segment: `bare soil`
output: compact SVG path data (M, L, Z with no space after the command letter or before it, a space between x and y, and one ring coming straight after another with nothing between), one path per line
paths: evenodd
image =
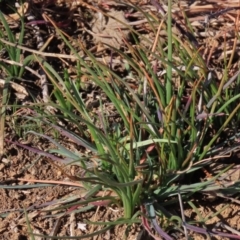
M3 163L1 163L1 185L0 194L1 198L0 205L0 213L2 217L0 219L0 239L4 240L8 239L19 240L30 239L29 230L27 226L27 217L21 209L26 208L32 232L39 235L76 236L82 236L85 234L90 234L100 230L102 226L88 224L84 225L84 220L93 221L114 221L123 215L121 208L113 207L103 207L95 208L86 212L68 215L57 218L50 215L54 215L58 212L53 210L59 204L53 205L48 204L52 201L66 197L73 196L81 198L82 194L81 189L75 187L59 185L37 188L22 189L18 190L4 189L4 186L13 186L26 184L26 182L15 180L16 178L31 179L65 181L69 181L66 177L62 176L58 169L56 168L43 158L35 161L39 157L29 152L12 145L6 144L6 154L8 157L3 159ZM239 205L220 198L210 200L199 199L195 203L203 219L213 212L217 212L228 205L226 209L213 218L209 219L206 223L210 229L216 225L220 221L225 224L236 230L240 230L240 216ZM115 227L97 236L86 239L125 239L124 236L127 226L121 225ZM147 239L146 237L142 238L137 238L142 229L141 224L133 224L129 231L128 239L134 240L139 239ZM199 221L199 216L190 208L184 211L187 219ZM208 239L203 235L192 233L193 239ZM35 239L46 239L42 237L35 237ZM175 206L175 210L179 211L178 206ZM211 238L214 239L229 239L227 238ZM185 208L188 208L186 203L184 203ZM77 206L80 209L84 206ZM49 212L44 212L49 208ZM179 236L178 239L184 239ZM40 206L39 210L35 209Z

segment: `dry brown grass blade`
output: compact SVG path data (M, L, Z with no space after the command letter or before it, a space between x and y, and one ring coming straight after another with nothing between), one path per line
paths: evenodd
M40 50L36 50L22 46L18 45L17 44L17 47L15 43L11 43L10 41L5 40L2 38L0 38L0 41L10 46L12 46L25 51L33 53L37 55L43 56L46 57L54 57L59 58L72 59L76 60L80 58L79 57L72 55L64 54L60 54L50 53L44 52Z
M47 180L43 180L31 179L18 178L16 179L20 181L31 182L42 183L51 184L55 184L64 185L71 186L82 187L84 186L80 183L67 182L63 181Z

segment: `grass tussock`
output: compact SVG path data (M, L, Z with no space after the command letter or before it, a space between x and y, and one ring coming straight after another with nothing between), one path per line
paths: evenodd
M225 209L211 213L205 220L197 209L196 202L198 196L204 199L207 194L234 201L239 189L239 180L227 181L238 169L233 158L239 150L239 87L240 81L237 51L239 43L238 27L239 3L232 3L231 7L226 7L224 2L204 6L196 5L190 6L170 1L165 5L153 0L147 4L117 3L96 6L90 3L76 4L69 2L60 5L55 1L48 1L45 5L40 3L29 6L26 13L0 13L1 26L0 33L2 91L0 136L4 136L7 115L13 116L12 126L19 137L33 136L49 143L52 147L47 150L2 137L0 146L8 142L44 157L68 179L68 184L85 190L81 199L69 197L56 208L48 203L52 211L57 211L59 215L64 216L79 212L79 205L86 213L90 209L116 207L123 210L123 215L113 222L98 221L92 222L86 220L87 224L97 224L103 226L102 230L84 235L85 238L100 234L116 225L140 223L150 236L156 239L158 235L165 239L173 239L176 235L187 238L189 234L195 232L206 235L216 235L222 237L238 237L236 233L205 228L205 223ZM184 211L185 207L193 209L202 221L186 219ZM26 208L25 213L30 234L33 240L36 235L31 229L31 219ZM40 36L45 41L39 48L39 42L32 42L29 34ZM34 179L36 186L41 187L46 183L64 184L64 182L42 181ZM17 31L6 16L16 16L18 23ZM79 169L78 174L72 175L69 171L71 165ZM68 21L59 21L64 14L68 16ZM198 15L200 9L206 15L205 19ZM36 19L32 21L28 18L33 12ZM24 110L26 114L19 116L18 111ZM37 14L36 9L42 9L41 15ZM51 31L52 36L42 34ZM15 189L21 189L22 185L17 185ZM39 82L29 81L37 78ZM0 152L4 156L4 147Z

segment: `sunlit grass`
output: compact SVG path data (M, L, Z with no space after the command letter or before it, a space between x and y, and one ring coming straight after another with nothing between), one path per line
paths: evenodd
M172 32L172 21L170 13L166 22L159 23L157 16L142 12L149 21L149 28L156 36L156 44L153 49L149 40L150 46L141 45L139 33L131 28L134 42L123 40L128 52L108 46L112 52L124 61L124 76L113 70L110 63L98 61L92 52L87 49L81 42L77 42L55 26L56 31L67 47L77 58L76 68L77 78L73 80L65 68L61 74L45 59L37 55L30 55L25 61L26 66L31 61L36 61L44 70L53 86L50 104L55 110L56 114L48 113L44 104L37 106L26 119L28 124L47 125L52 130L47 133L40 132L30 127L23 130L28 134L33 134L50 142L57 147L47 152L15 142L15 144L60 163L80 166L84 173L80 176L69 176L80 184L85 192L84 200L76 201L72 204L73 199L69 199L56 209L61 211L74 206L91 204L93 210L97 202L107 207L104 202L123 208L124 215L118 220L111 223L99 222L90 224L100 224L105 226L104 231L117 224L130 224L142 221L144 228L152 235L152 230L148 228L149 221L160 236L171 239L167 232L173 229L186 233L186 229L204 234L208 234L204 228L194 227L195 222L184 223L182 200L197 212L201 220L200 225L215 216L215 212L203 219L194 204L194 194L210 192L221 193L238 192L239 182L224 186L219 185L218 178L227 172L230 168L222 169L210 178L201 180L198 175L202 168L210 165L212 161L222 154L221 150L229 145L228 141L234 145L234 134L225 136L226 128L234 131L234 124L239 122L239 111L238 94L235 89L230 89L231 83L236 80L235 87L239 87L239 73L230 79L228 70L229 62L224 58L225 69L223 79L217 79L208 68L207 64L201 54L201 49L196 49L187 38L180 38ZM98 112L88 107L82 96L82 81L83 77L96 85L99 92L99 103ZM84 153L74 152L58 142L58 136L72 141L79 147L85 150ZM9 78L23 73L25 69L13 65L9 67L4 64L0 66L9 73ZM168 34L163 42L158 41L156 26L162 27ZM13 61L19 60L20 49L16 53L8 46L9 55ZM180 203L179 216L173 214L169 206ZM14 37L3 19L9 42L15 41ZM110 117L105 101L112 104L115 117ZM111 191L110 196L97 196L98 192ZM83 51L86 57L80 56L72 43ZM65 166L59 167L63 173L67 174ZM3 99L3 105L7 104L7 98ZM128 80L133 80L135 85L130 84ZM172 11L170 2L168 12ZM77 131L70 130L68 126Z

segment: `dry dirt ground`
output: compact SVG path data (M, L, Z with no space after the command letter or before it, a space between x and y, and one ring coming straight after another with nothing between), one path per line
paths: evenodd
M0 175L1 179L1 185L0 194L1 198L0 205L0 239L6 240L9 239L15 240L20 239L30 239L26 215L21 211L24 207L28 213L28 218L33 233L42 235L73 236L81 236L95 232L101 229L101 226L88 224L84 225L84 220L95 221L113 221L121 217L122 211L118 208L104 208L106 207L95 208L86 212L67 215L59 217L51 217L52 214L56 215L58 211L53 209L59 205L57 203L48 207L50 202L65 197L73 196L81 198L82 194L79 188L70 186L56 185L46 187L15 190L9 189L9 186L13 186L26 184L27 183L16 179L20 178L25 179L31 179L65 181L69 181L66 177L62 176L61 172L47 161L43 157L39 159L36 155L13 145L7 145L6 150L6 156L0 165L1 171ZM211 202L199 199L196 203L198 210L204 218L213 212L216 212L228 205L226 209L216 216L208 221L207 223L211 228L220 221L237 230L240 230L240 217L239 204L233 203L226 200L216 199ZM126 230L126 226L119 225L97 236L86 239L122 239ZM146 236L137 238L142 229L141 224L134 224L129 231L129 235L127 239L135 240L136 239L148 239ZM189 209L184 212L187 218L193 220L200 220L195 211ZM207 239L206 236L191 233L194 239ZM41 237L35 237L35 239L45 239ZM226 238L211 238L214 239L228 239ZM41 206L40 210L35 209L39 206ZM176 211L178 211L178 206L176 205ZM177 239L184 239L179 236ZM83 207L79 205L79 210ZM3 188L7 185L8 189ZM187 207L187 203L183 204ZM50 209L47 213L46 209Z
M62 205L56 200L72 196L76 200L81 199L83 195L81 188L67 185L54 184L38 188L31 188L36 182L29 181L29 179L53 181L70 181L58 168L49 162L47 158L38 156L10 142L4 142L4 153L0 162L0 239L7 240L21 240L30 239L30 232L41 235L74 236L81 236L99 231L103 226L84 224L84 220L93 221L114 221L122 216L122 210L116 206L108 207L95 207L87 211L71 214L61 214L53 208ZM129 31L122 29L121 34L118 32L112 33L116 23L112 19L99 25L99 20L94 22L93 18L97 17L96 8L101 7L109 10L110 15L119 16L120 20L126 24L133 22L137 29L145 34L149 34L149 39L154 40L147 28L144 21L136 22L143 20L136 12L132 12L122 4L114 1L92 1L86 1L87 5L79 1L59 1L49 0L44 3L40 1L32 1L32 8L37 20L43 18L43 13L58 22L60 26L66 24L68 33L76 34L81 33L79 40L85 39L85 45L88 39L93 44L87 47L97 46L93 52L99 57L106 49L102 48L102 43L111 44L118 49L122 43L121 39L127 35ZM235 38L232 36L235 25L229 24L239 17L239 12L234 9L228 12L227 15L220 15L213 19L216 24L209 23L208 28L202 26L199 21L205 21L205 13L219 12L229 6L239 6L237 1L209 1L181 1L181 6L185 9L190 21L196 30L196 35L205 50L203 53L209 63L216 67L223 56L222 48L231 47ZM229 201L223 198L215 198L210 201L199 198L196 202L199 211L203 217L207 217L212 211L217 212L225 206L226 209L206 222L211 228L220 221L234 229L240 231L240 218L239 203ZM46 150L50 148L49 144L40 139L30 140L22 139L13 127L23 122L13 124L12 118L8 116L5 126L5 138L9 139ZM87 239L102 240L123 239L128 226L120 225ZM13 31L17 33L19 29L19 20L18 15L14 15L3 0L0 9L7 9L3 12ZM134 240L143 240L152 238L140 234L142 230L141 223L131 225L127 239ZM47 51L67 54L64 44L56 37L55 42L50 45ZM141 1L137 3L143 10L156 12L156 7L147 1ZM33 31L28 30L29 36L26 37L25 42L29 48L37 48L34 40ZM232 73L236 70L240 48L236 48L234 54L230 51L226 53L233 56ZM187 208L187 204L184 202L186 218L199 221L197 213ZM88 14L93 12L95 16L88 19L92 22L90 30L85 22ZM206 236L192 233L192 239L207 239ZM226 46L222 45L222 37L224 32L228 40ZM132 18L125 20L123 13L133 14ZM49 29L43 26L42 34L49 34ZM23 185L27 188L17 190L10 188ZM72 62L68 67L73 71L69 73L75 75ZM78 170L70 167L69 171L73 175ZM54 18L54 12L57 10L62 12ZM103 35L115 36L111 41ZM48 239L39 236L35 236L36 240ZM180 12L176 12L180 22L182 16ZM175 5L176 11L181 8L176 2ZM62 21L64 13L67 18L67 22ZM40 87L36 82L35 94ZM78 206L79 210L87 206ZM27 210L27 215L23 212L23 208ZM175 239L184 239L179 235ZM179 211L177 204L174 210ZM226 30L225 23L229 23ZM27 112L20 112L20 114L27 114ZM48 9L52 7L53 13ZM12 98L19 96L15 94ZM87 14L83 14L84 9ZM163 32L161 37L165 37ZM47 40L48 36L43 37ZM25 181L19 179L27 179Z

